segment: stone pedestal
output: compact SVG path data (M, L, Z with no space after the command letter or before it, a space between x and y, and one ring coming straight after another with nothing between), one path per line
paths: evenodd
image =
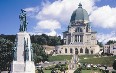
M9 73L35 73L35 66L33 61L32 60L33 55L32 57L32 51L31 44L30 35L26 32L19 32L18 34L17 32L16 41L16 56L15 54L16 58L15 61L14 59L11 65L11 72Z

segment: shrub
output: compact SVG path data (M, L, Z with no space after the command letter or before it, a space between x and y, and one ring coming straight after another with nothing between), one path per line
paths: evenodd
M80 69L79 68L75 70L74 73L82 73Z
M116 70L116 59L113 64L113 69Z

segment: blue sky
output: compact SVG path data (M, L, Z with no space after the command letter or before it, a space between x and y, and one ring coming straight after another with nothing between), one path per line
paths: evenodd
M110 39L113 39L116 40L116 33L115 35L116 29L116 9L116 0L0 0L0 34L16 34L19 30L20 21L19 20L19 15L21 11L19 10L24 9L27 11L27 19L29 24L28 25L28 32L30 32L32 34L38 34L45 33L49 35L53 35L57 34L58 35L62 35L62 32L68 29L67 28L67 27L69 24L70 17L73 11L77 8L78 8L78 3L82 2L83 8L87 10L90 16L90 20L92 23L91 25L93 30L97 31L98 32L97 37L98 35L98 40L103 41L105 40L106 41ZM109 39L107 39L108 37Z

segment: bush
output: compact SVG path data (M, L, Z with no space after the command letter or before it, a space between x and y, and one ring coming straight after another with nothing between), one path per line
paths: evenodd
M116 73L116 71L112 71L112 73Z
M54 67L57 68L61 68L61 66L62 65L58 64Z
M113 64L113 69L116 70L116 59Z
M78 69L75 70L74 73L83 73L80 71L82 70L78 68Z
M55 66L54 65L52 66L46 67L45 70L52 70Z

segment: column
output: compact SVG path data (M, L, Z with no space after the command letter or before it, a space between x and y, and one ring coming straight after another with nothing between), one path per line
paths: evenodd
M66 44L68 44L68 34L66 37Z
M73 36L73 44L75 41L75 36Z
M75 36L73 36L73 44L75 40L75 38L74 40Z
M71 34L71 44L72 42L72 32Z
M77 42L79 42L79 35L77 35Z
M79 43L80 41L80 34L79 36Z
M73 39L74 38L72 34L72 42L72 44L74 40Z

